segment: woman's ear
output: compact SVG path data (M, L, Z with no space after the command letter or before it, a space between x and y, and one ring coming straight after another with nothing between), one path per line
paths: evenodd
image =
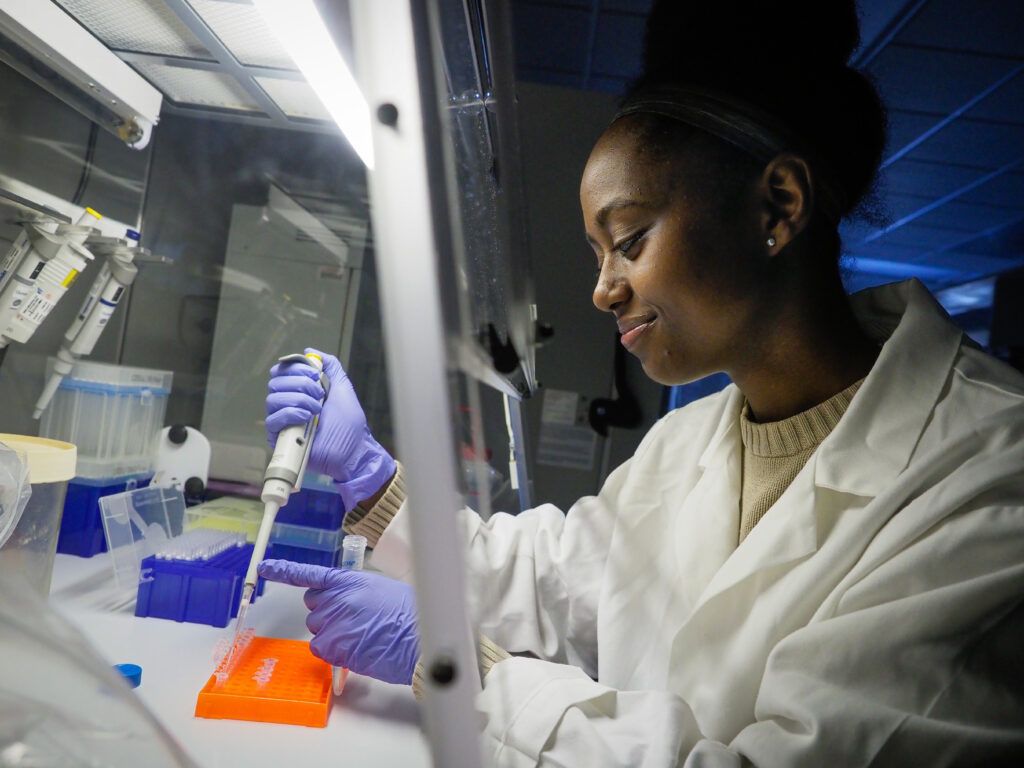
M762 230L769 255L777 254L801 233L809 224L814 204L811 171L806 162L800 157L792 154L784 153L773 158L764 169L760 185L762 200Z

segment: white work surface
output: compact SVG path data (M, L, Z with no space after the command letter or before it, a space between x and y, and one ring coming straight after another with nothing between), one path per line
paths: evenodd
M200 768L248 768L292 766L357 766L361 768L431 766L429 747L421 729L421 713L409 687L391 685L350 673L343 694L334 698L326 728L201 718L193 716L198 694L213 672L213 649L220 638L230 637L233 625L224 628L133 616L133 609L110 610L108 585L114 576L106 553L87 559L57 554L49 605L77 626L101 655L112 664L131 663L142 666L142 684L135 692ZM251 605L246 622L261 636L308 640L311 636L304 624L306 613L301 589L279 584L267 584L264 593Z

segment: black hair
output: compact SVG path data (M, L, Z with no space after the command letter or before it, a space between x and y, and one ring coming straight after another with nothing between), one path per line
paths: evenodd
M885 145L887 123L884 108L871 80L847 64L860 39L855 0L656 0L649 16L645 36L642 75L631 86L625 98L653 85L682 84L718 91L758 108L781 122L800 144L792 149L805 156L813 169L828 176L843 198L840 214L845 217L854 212L872 189ZM678 123L672 128L664 117L645 120L644 137L666 149L692 130Z

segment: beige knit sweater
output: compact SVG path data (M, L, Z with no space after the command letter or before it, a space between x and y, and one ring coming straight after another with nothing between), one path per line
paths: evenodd
M817 406L780 421L761 423L751 420L749 404L744 405L740 418L740 424L743 449L743 471L739 541L743 540L788 487L817 447L830 433L838 423L862 383L862 379Z

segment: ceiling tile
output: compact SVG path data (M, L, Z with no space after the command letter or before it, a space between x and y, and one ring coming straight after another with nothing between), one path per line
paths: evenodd
M962 201L971 203L1012 206L1024 210L1024 170L1002 174L979 187L967 193L960 198Z
M237 60L243 64L295 70L295 65L278 38L268 26L255 6L220 0L187 0L190 4Z
M133 67L171 100L180 104L184 104L250 112L261 112L261 108L242 86L231 76L223 73L199 70L148 62L132 62Z
M1024 158L1024 125L985 123L960 119L955 121L914 149L907 157L928 160L949 160L986 169L996 169L1014 160Z
M525 67L519 67L517 71L518 78L523 81L568 88L580 89L582 81L582 72L558 72L545 69Z
M624 94L629 84L630 80L625 78L621 78L598 75L591 75L589 82L590 89L601 92L619 96Z
M595 37L591 65L591 74L611 75L629 79L639 75L642 68L642 44L644 24L644 18L640 16L629 16L621 14L602 12L599 17Z
M118 50L212 60L210 53L170 8L161 0L56 0L60 5L106 45L114 50Z
M869 69L879 86L885 103L889 108L934 113L946 115L960 108L981 92L1006 75L1016 65L1001 58L991 58L978 55L893 45L888 45L872 62Z
M649 12L652 6L654 0L601 0L600 4L601 10L612 10L628 12L645 17Z
M881 178L881 186L887 196L903 194L925 196L935 199L942 197L974 182L983 174L979 169L968 166L943 162L922 161L904 157L882 171Z
M973 0L968 5L962 0L929 0L897 36L896 41L990 54L1024 58L1024 4L1019 0Z
M1002 122L1012 122L1024 125L1024 71L1022 71L966 113L965 117ZM1016 63L1016 67L1024 67L1024 62Z
M254 78L258 84L286 115L297 118L321 120L331 120L330 115L310 85L304 80L298 80L264 77Z
M888 141L885 156L890 157L910 143L916 140L923 134L934 127L943 118L933 115L923 115L918 113L890 109L888 115L889 124L888 129Z
M917 225L928 227L940 227L951 230L956 230L966 233L978 233L993 227L1001 226L1020 215L1016 209L990 206L974 205L957 201L947 203L914 220Z
M518 2L513 13L514 38L519 66L528 69L550 70L554 72L584 72L587 55L590 12L563 7L548 7Z

